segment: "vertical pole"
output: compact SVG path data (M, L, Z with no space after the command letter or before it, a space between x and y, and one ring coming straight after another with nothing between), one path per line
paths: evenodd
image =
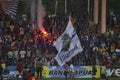
M37 0L37 23L38 27L41 27L42 25L43 20L42 22L43 18L42 20L43 17L41 16L43 15L42 4L42 0Z
M90 21L93 21L93 2L94 1L90 0Z
M90 0L88 0L88 4L87 9L89 15L90 12Z
M56 0L55 7L55 16L57 14L57 10L58 0Z
M106 0L102 0L102 6L101 10L102 8L101 19L101 32L103 35L106 31Z
M58 0L56 0L55 9L55 17L57 14L57 12ZM55 27L57 24L55 19L55 21Z
M37 0L31 0L31 20L32 22L35 21L36 15L35 17L36 11L35 7L36 3L35 1Z
M30 12L31 12L30 9L30 4L31 4L30 0L25 0L25 5L26 3L25 8L25 13L27 16L27 17L31 15Z
M94 24L98 24L98 0L94 0Z

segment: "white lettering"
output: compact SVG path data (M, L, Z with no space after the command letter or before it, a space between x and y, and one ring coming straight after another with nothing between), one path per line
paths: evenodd
M112 69L112 72L111 70L110 72L111 69L108 69L108 75L111 76L112 76L112 75L115 70L116 69Z
M116 76L119 77L120 77L120 69L111 69L113 70L109 69L106 71L109 73L106 73L110 76L114 75L113 74L114 72Z
M115 72L116 76L120 77L120 69L116 69Z

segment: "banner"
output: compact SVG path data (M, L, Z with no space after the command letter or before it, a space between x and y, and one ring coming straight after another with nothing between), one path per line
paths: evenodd
M44 66L43 69L43 74L44 76L42 77L47 78L65 78L64 71L64 67L60 66L49 66L51 67ZM74 78L92 78L93 76L92 75L92 66L74 66L75 73L74 74ZM96 66L97 71L95 76L93 77L95 78L100 78L100 66ZM70 78L70 66L68 69L68 78Z
M112 68L113 67L109 68L106 68L106 76L109 77L120 77L120 67L116 67Z
M67 62L73 57L83 50L83 48L81 46L80 41L72 24L72 23L70 19L65 30L63 34L56 40L55 45L55 46L58 51L58 53L55 58L59 65L62 66Z
M101 72L101 70L100 66L95 66L97 70L96 75L92 76L95 78L100 78L101 76L100 77L101 73L100 70Z
M92 71L93 67L94 66L74 66L74 72L75 70L74 74L74 78L92 78L92 77L96 78L100 78L101 77L100 74L100 66L95 66L97 70L94 76L92 75L93 71L92 73L93 69ZM50 67L46 66L43 66L43 69L42 74L43 78L65 78L64 71L64 67L62 66L48 66ZM13 71L13 70L9 72L8 77L9 78L16 78L16 76L20 73L17 71ZM70 69L72 68L68 67L68 74L67 75L69 79L70 77ZM119 70L116 69L116 73L118 77L119 75ZM113 71L111 71L109 72L108 70L109 74L113 74ZM37 76L37 74L35 71L35 76Z

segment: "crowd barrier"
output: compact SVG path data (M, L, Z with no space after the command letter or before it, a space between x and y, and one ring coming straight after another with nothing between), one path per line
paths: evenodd
M120 77L120 68L118 67L113 68L111 67L112 68L107 68L104 66L95 66L97 71L96 72L94 76L92 75L93 71L92 73L93 66L74 66L74 70L75 70L74 74L74 78L94 78L92 77L97 78L99 78L104 77L102 78L107 77ZM43 66L43 69L42 74L44 78L65 78L64 71L64 67L58 66ZM11 78L15 78L19 73L20 72L16 71L16 67L14 65L14 69L13 67L8 67L9 70L13 70L11 71L9 71L8 77ZM70 68L68 66L68 77L70 77L70 70L69 72ZM36 73L35 74L36 76Z

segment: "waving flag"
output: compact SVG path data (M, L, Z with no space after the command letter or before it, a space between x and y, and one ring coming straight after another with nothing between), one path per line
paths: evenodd
M55 45L55 46L58 51L58 53L55 58L59 65L62 66L67 62L73 57L83 50L83 48L81 46L80 41L72 24L71 20L69 18L69 21L65 30L61 36L56 40Z
M8 0L0 2L2 3L2 7L3 9L2 10L7 14L11 15L13 17L16 15L17 11L18 4L18 0Z

